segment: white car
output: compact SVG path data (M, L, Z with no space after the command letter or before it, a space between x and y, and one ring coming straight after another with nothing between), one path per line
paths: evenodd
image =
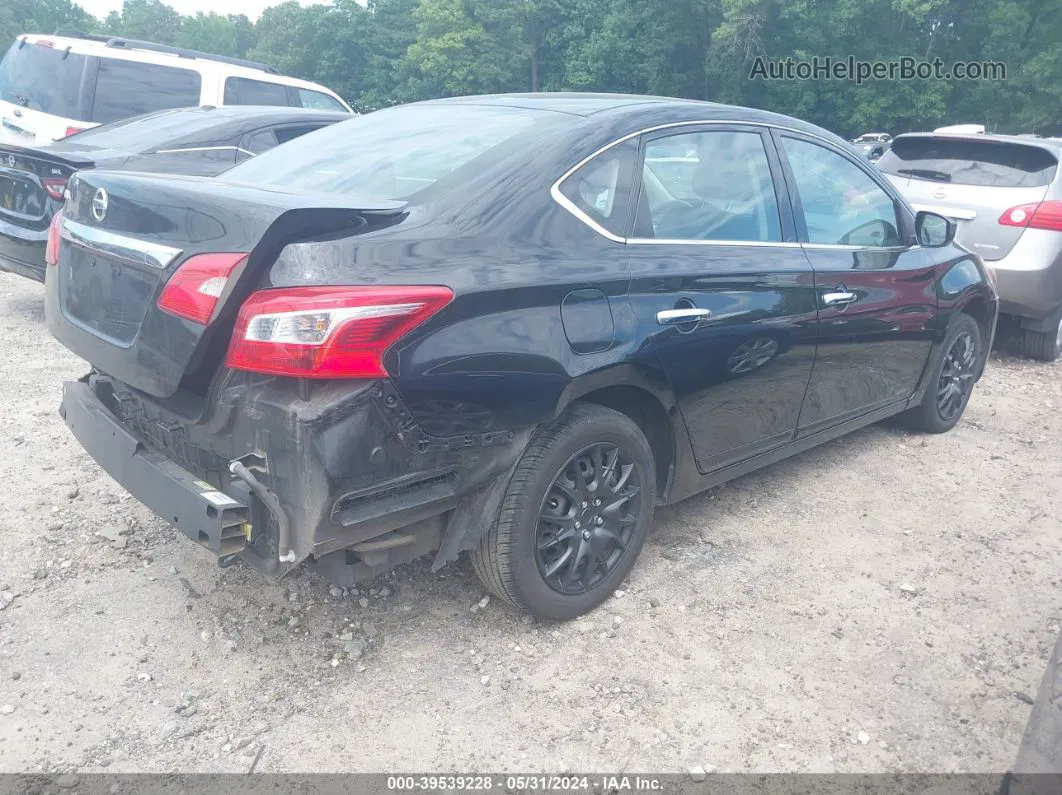
M161 110L191 106L256 105L286 106L351 112L351 108L335 93L320 85L282 75L263 64L125 38L87 35L75 37L24 34L18 37L0 63L0 143L30 146L46 144L92 126Z

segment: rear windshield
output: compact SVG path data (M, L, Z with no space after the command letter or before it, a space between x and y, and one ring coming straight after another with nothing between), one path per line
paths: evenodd
M1054 178L1058 164L1057 158L1045 149L1018 143L985 141L953 140L942 138L913 138L894 141L891 149L878 162L878 168L889 174L939 182L977 186L1000 187L1037 187L1050 184Z
M0 99L27 108L74 120L83 120L80 98L82 83L87 57L61 49L54 49L21 41L15 42L0 62Z
M170 110L117 121L88 129L62 140L51 146L61 149L68 143L73 149L111 149L140 154L155 151L173 144L189 141L212 141L219 130L224 138L225 129L233 124L230 118L221 117L208 110Z
M385 199L406 199L466 166L478 174L502 156L522 147L525 152L533 151L533 138L571 118L562 114L511 107L456 105L412 105L378 111L330 126L265 153L224 173L226 180L301 192L339 193Z

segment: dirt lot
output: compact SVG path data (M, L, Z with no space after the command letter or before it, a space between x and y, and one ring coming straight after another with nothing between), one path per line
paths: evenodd
M466 562L434 576L425 565L403 568L359 593L344 594L305 573L277 584L239 566L225 569L126 495L81 452L56 413L62 380L81 375L85 367L51 339L44 330L40 286L0 274L0 592L0 771L247 771L256 759L259 771L681 771L695 765L727 771L1002 771L1011 761L1062 618L1062 552L1057 495L1062 479L1062 366L1037 365L997 351L960 427L946 437L915 437L888 426L877 426L658 513L656 529L623 594L586 619L561 626L538 623L489 602Z

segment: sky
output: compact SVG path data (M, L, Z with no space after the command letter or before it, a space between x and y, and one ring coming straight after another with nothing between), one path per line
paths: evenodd
M222 14L243 13L253 20L257 19L265 8L278 4L283 0L165 0L166 4L174 8L183 15L193 14L199 11L207 12L214 11ZM122 7L122 0L74 0L91 14L99 18L105 17L112 11L120 11ZM328 0L298 0L304 5L310 5L316 2L324 2Z

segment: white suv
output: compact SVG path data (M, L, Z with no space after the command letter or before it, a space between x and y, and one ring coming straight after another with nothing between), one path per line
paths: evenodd
M263 64L118 37L80 35L76 37L37 35L20 35L0 63L0 143L31 146L46 144L89 127L154 111L188 106L269 105L352 111L335 92L316 84L284 76Z

